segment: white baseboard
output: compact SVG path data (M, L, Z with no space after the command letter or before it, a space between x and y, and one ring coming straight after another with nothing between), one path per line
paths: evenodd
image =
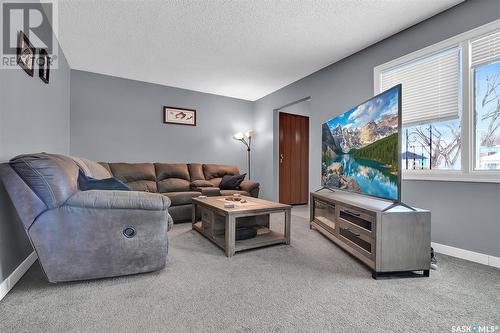
M21 278L36 260L37 256L35 252L32 252L5 280L0 283L0 302Z
M500 257L489 256L489 265L497 268L500 268Z
M434 249L435 252L440 253L451 256L470 261L486 265L498 268L500 268L500 257L491 256L489 255L471 251L449 246L437 243L432 242L431 245Z

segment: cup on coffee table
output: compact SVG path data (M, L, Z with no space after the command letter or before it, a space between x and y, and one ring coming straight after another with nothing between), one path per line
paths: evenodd
M233 200L236 201L240 201L241 199L241 195L237 193L233 194Z

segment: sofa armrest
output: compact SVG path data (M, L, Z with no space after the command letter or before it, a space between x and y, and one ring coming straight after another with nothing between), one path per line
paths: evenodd
M220 190L218 187L205 187L201 188L196 189L202 193L200 194L207 196L207 197L214 196L219 196L221 195Z
M94 204L86 199L82 201L82 194L87 197L86 193L77 193L70 201L59 207L46 211L39 216L28 231L31 241L35 248L41 264L50 282L57 282L92 279L147 272L162 269L165 265L166 258L168 251L168 237L167 233L169 225L167 210L145 210L137 205L127 204L125 208L121 209L121 205L108 205L102 199L111 197L109 191L104 191L103 196ZM134 235L129 238L124 234L127 228L133 229Z
M171 203L169 198L163 195L151 193L135 191L116 191L94 190L87 191L79 191L69 198L65 205L69 206L86 208L109 209L129 209L146 210L163 211L167 210Z
M240 185L241 190L245 191L251 194L251 196L256 197L258 197L260 184L257 182L250 180L243 180L241 184Z

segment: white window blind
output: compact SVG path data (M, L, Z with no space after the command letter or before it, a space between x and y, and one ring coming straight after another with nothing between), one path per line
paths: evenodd
M471 40L470 44L471 52L471 63L472 67L477 66L483 64L495 62L500 60L500 29L490 34Z
M454 119L458 118L459 105L458 101L459 83L460 49L456 47L414 60L408 63L387 69L381 73L381 91L388 89L397 84L402 84L402 122L404 126L408 126L449 119Z

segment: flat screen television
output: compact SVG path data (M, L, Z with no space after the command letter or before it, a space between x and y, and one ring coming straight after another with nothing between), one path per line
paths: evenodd
M322 125L322 186L333 190L337 189L364 194L393 201L400 202L401 173L400 166L401 128L401 85L397 85L338 116L329 120Z

